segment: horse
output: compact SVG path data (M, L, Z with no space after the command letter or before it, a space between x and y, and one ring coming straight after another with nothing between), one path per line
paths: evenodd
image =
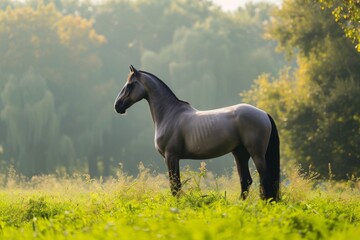
M131 65L129 75L125 84L117 96L114 105L115 111L120 114L124 114L133 104L143 99L147 99L155 128L155 147L164 158L168 171L171 191L172 195L177 196L181 189L179 159L208 159L218 157L231 152L234 156L240 180L241 192L241 198L246 200L252 180L249 170L248 161L252 158L260 177L260 198L271 201L279 201L280 158L279 149L280 145L279 136L275 122L269 114L249 104L240 104L212 110L200 111L194 108L187 102L180 100L163 81L149 72L138 70Z

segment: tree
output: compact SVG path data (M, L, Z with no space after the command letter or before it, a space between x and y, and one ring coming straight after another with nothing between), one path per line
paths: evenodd
M52 4L45 5L41 2L33 7L21 6L14 8L9 7L0 12L0 71L0 79L8 79L9 74L14 79L22 79L30 66L36 74L36 80L40 75L48 90L44 96L44 102L50 102L47 111L51 108L56 112L56 129L50 135L43 137L44 141L51 142L49 138L53 137L52 143L57 141L57 145L65 149L73 149L64 155L62 151L54 151L64 158L59 165L67 167L74 157L85 159L84 155L80 156L78 152L71 154L76 149L80 149L80 145L89 143L79 139L84 130L89 128L87 124L97 126L90 121L97 121L95 117L89 115L93 103L98 101L96 91L101 79L98 74L101 62L97 55L97 48L106 41L102 35L97 34L93 28L93 21L73 15L64 15ZM49 156L44 152L42 157L38 156L40 164L28 169L24 161L25 155L18 156L16 152L12 151L15 156L8 156L21 158L18 167L28 175L35 173L46 173L57 166L55 156L52 163ZM23 133L9 133L9 136L14 134L23 137L22 144L24 149L34 143L33 139L27 136L27 130L18 127L17 131L23 131ZM17 116L9 114L7 118L2 118L10 125L9 118ZM8 81L1 81L0 89L4 89ZM39 136L42 136L41 128L37 126L36 131L40 131ZM49 120L39 121L39 124L46 124ZM21 95L26 90L25 88L19 90ZM85 121L81 116L89 116ZM39 143L37 152L43 145ZM60 143L55 139L64 139ZM46 163L48 167L40 168ZM19 105L19 110L24 106ZM41 153L33 153L34 156ZM81 153L86 155L90 153Z
M59 119L55 112L54 101L54 97L51 91L47 88L45 79L34 73L31 68L21 79L11 75L1 94L4 107L1 113L1 119L5 122L7 129L7 136L6 149L15 159L15 164L21 173L27 176L32 176L36 174L52 173L60 162L59 156L66 157L61 160L71 160L74 156L74 150L71 140L65 135L59 133ZM70 162L62 162L61 164L69 168Z
M228 15L218 10L214 10L212 14L191 26L178 29L174 34L173 41L159 52L149 50L144 52L142 59L142 66L151 69L156 69L163 74L163 78L176 89L180 97L187 99L202 109L218 107L239 103L238 92L249 88L253 79L263 72L272 72L279 67L281 60L274 52L271 44L262 39L264 24L264 14L255 14L254 8L263 13L271 9L270 5L247 5L245 9L240 8L236 14Z
M263 107L275 116L279 123L283 140L283 154L288 160L293 159L302 164L305 169L311 166L325 177L329 172L329 163L336 178L343 179L352 174L359 174L359 167L360 153L354 142L359 142L358 134L360 127L359 115L360 103L358 98L360 91L360 56L353 47L351 42L345 37L340 27L331 17L331 11L320 11L320 5L314 1L304 0L286 0L282 7L275 12L273 21L270 26L268 36L279 41L279 49L286 51L290 55L297 55L298 69L292 74L285 71L278 80L272 80L267 76L263 76L258 79L253 89L245 94L246 99L250 100Z
M356 45L356 49L360 52L360 1L358 0L334 1L336 0L317 0L324 6L332 10L332 14L334 15L335 19L340 25L343 29L345 33L346 37L350 38Z

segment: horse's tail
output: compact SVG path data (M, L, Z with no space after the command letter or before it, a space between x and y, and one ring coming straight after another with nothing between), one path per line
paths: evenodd
M279 152L280 142L278 132L276 125L272 117L268 114L271 124L271 133L266 153L265 157L266 161L266 165L268 170L268 183L266 184L268 189L264 189L265 191L265 199L270 199L271 198L276 201L280 198L279 190L280 184L280 150Z

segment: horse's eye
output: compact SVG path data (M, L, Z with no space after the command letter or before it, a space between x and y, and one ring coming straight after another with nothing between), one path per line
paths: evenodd
M128 86L127 86L130 91L133 89L135 84L133 83L129 83Z
M134 83L131 83L127 84L125 91L125 93L128 97L129 95L132 91L134 87Z

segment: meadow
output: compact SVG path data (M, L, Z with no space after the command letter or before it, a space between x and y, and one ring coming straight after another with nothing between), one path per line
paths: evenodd
M278 203L270 203L260 200L256 173L253 173L255 183L252 187L247 200L239 200L239 181L236 172L229 176L215 176L206 170L205 165L198 171L183 170L184 189L180 197L172 197L168 188L168 181L165 174L156 174L140 165L138 177L131 177L119 171L115 178L94 180L83 174L68 176L64 174L34 177L28 181L11 170L5 175L0 175L3 186L0 191L0 239L172 239L357 239L360 235L360 182L356 178L340 183L329 179L320 181L314 173L302 175L294 168L286 172L282 181L282 201Z

